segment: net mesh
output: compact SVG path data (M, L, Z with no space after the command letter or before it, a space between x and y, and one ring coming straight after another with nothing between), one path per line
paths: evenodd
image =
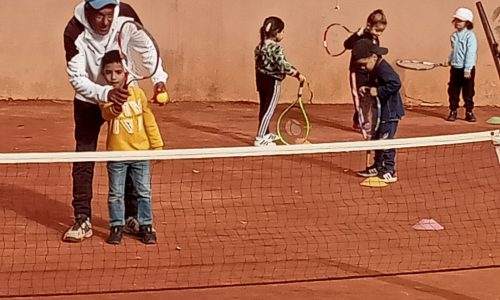
M498 198L500 194L499 158L493 141L499 142L498 131L452 136L365 142L286 146L272 149L245 148L171 150L154 152L92 153L0 154L0 297L138 291L334 279L496 266L500 265L500 212ZM108 235L107 178L106 161L146 159L151 160L154 224L158 237L157 245L146 245L127 235L120 245L112 246L105 242ZM93 215L94 236L80 243L63 243L60 236L72 225L72 195L71 162L95 160ZM355 171L365 168L365 150L396 147L399 182L377 189L362 187ZM415 230L413 226L423 219L432 219L445 228L438 231Z

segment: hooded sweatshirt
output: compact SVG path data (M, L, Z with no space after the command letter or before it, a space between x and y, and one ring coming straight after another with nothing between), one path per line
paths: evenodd
M67 67L67 73L71 84L76 92L75 99L86 102L96 104L107 102L107 96L112 87L106 84L104 78L101 73L101 61L105 53L114 50L118 50L117 34L120 27L123 22L131 20L141 23L140 19L130 5L121 2L114 10L114 18L109 33L104 36L95 33L91 27L85 16L84 9L85 2L83 2L75 7L74 16L67 25L64 32L64 43L66 55ZM159 67L152 78L153 84L160 82L166 82L168 75L163 69L161 60L160 59Z
M116 115L112 108L113 104L110 102L100 105L103 118L108 121L107 150L112 151L150 150L160 150L164 145L160 132L153 113L150 108L146 97L142 89L132 86L128 87L130 95L127 101L122 107L122 112Z

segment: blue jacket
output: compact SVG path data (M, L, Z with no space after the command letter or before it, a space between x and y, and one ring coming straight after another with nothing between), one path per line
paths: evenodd
M370 80L377 89L378 95L381 105L381 121L396 121L401 119L405 115L402 99L400 94L401 82L398 75L391 66L391 65L381 58L377 63L373 71L369 73Z
M464 71L469 72L473 69L476 64L477 60L477 40L475 35L473 31L465 29L461 31L456 31L452 34L451 39L452 50L449 59L451 66L458 69L464 69Z

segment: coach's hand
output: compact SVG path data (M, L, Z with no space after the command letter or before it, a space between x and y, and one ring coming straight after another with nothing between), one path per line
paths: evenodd
M122 105L126 102L129 95L128 90L124 88L114 88L108 92L108 102L110 102L118 106Z
M166 86L164 82L159 82L154 85L154 95L160 94L161 93L166 92Z
M466 79L470 79L471 77L471 72L464 72L464 78Z

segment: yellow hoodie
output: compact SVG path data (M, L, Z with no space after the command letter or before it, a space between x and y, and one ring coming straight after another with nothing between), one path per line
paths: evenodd
M130 86L129 91L130 95L126 102L122 105L122 111L117 117L112 108L113 104L108 102L100 105L103 118L108 122L107 146L107 150L112 151L149 150L160 150L164 145L160 132L153 113L150 108L146 97L143 90L138 87Z

